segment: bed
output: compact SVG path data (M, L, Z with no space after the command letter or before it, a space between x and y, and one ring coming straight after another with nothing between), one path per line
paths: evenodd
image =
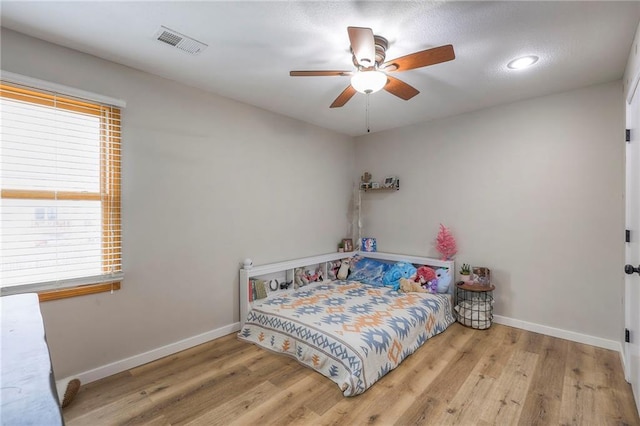
M266 277L266 282L273 283L272 277L284 272L281 279L286 282L293 269L306 265L316 265L327 277L327 269L331 262L355 254L333 253L324 255L275 264L243 268L240 273L242 326L237 338L273 352L288 355L325 376L337 384L346 397L361 394L382 377L397 366L430 338L442 332L454 322L451 292L441 294L419 293L403 293L386 286L374 285L352 280L325 280L294 289L278 289L258 300L253 300L251 289L252 277ZM454 262L422 257L380 253L356 253L361 258L373 258L382 263L408 262L414 265L425 265L446 270L453 276Z

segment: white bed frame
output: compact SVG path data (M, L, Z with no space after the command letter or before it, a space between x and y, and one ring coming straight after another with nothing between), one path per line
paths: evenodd
M427 265L432 267L449 269L452 279L452 285L449 286L451 294L455 280L455 263L453 260L449 261L444 261L433 258L410 255L376 252L369 252L355 251L353 252L338 252L274 263L256 266L246 266L240 269L239 273L240 299L240 323L243 327L252 303L249 297L249 280L252 278L262 278L267 277L271 274L284 273L286 277L293 277L293 270L296 268L305 267L313 265L319 265L324 277L328 277L327 273L328 263L334 261L352 257L356 255L363 257L381 260L381 261L394 262L404 261L417 265ZM279 290L270 294L284 294L295 291L291 288L286 290Z

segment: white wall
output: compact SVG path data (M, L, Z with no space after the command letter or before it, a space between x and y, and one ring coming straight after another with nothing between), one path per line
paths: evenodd
M380 251L438 255L432 245L440 222L450 227L460 245L456 261L491 267L496 288L495 313L503 316L621 342L623 317L624 141L624 111L622 85L620 81L500 106L454 117L356 138L356 176L368 170L376 180L388 175L398 175L401 180L401 190L393 193L368 193L363 196L363 236L377 237Z
M42 310L56 375L60 378L87 371L176 341L233 324L239 320L238 267L243 258L252 256L256 264L331 252L348 231L347 211L350 200L354 155L352 138L187 87L101 59L2 29L1 69L126 100L128 106L123 112L123 246L125 278L122 291L43 303ZM182 53L176 51L176 61Z

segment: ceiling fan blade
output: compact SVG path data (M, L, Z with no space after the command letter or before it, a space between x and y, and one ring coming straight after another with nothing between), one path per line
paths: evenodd
M352 71L327 70L328 71L290 71L290 76L347 76L352 75Z
M455 59L455 55L453 47L451 44L425 50L411 54L385 62L380 68L386 72L397 71L404 71L436 64L448 61Z
M375 47L373 31L369 28L355 27L347 27L352 51L358 64L366 68L371 67L375 65Z
M388 76L387 75L388 81L384 88L385 90L394 95L404 100L409 100L420 92L412 86L394 77Z
M334 101L331 105L330 108L342 107L343 106L355 95L356 91L350 84Z

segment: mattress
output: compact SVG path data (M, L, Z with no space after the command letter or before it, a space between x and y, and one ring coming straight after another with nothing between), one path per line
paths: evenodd
M306 286L294 292L273 295L254 303L248 314L246 323L238 334L238 338L274 352L288 355L332 380L339 386L345 396L353 396L362 393L383 376L397 366L431 337L442 332L454 322L450 294L401 293L385 287L377 287L353 281L347 282L333 281Z

